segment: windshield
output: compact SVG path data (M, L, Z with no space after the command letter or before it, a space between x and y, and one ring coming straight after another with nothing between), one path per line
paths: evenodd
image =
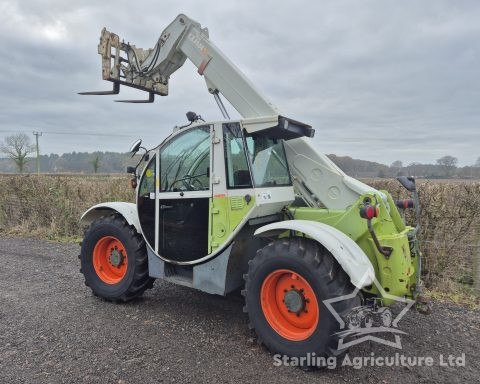
M209 190L210 145L210 126L201 126L203 127L194 128L178 135L162 147L160 154L160 170L161 168L160 192L192 190Z
M282 140L273 138L249 136L245 138L247 146L247 150L251 164L254 182L256 187L283 186L288 186L292 185Z

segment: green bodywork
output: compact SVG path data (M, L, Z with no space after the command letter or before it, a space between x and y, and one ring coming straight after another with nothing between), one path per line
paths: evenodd
M210 200L209 240L208 243L209 254L213 252L225 242L247 214L255 205L255 199L253 196L248 204L243 196L239 196L223 197L215 197Z
M374 268L377 280L386 292L391 295L412 297L415 289L417 263L420 256L416 246L416 240L412 238L411 245L408 238L409 232L413 232L414 228L405 225L391 196L387 191L381 191L386 195L389 209L381 198L372 194L366 194L360 197L355 204L345 210L336 210L302 207L289 207L294 219L315 221L328 224L346 234L356 242L369 258ZM387 257L379 252L368 230L367 220L360 218L359 211L366 197L380 206L379 217L372 219L372 225L381 246L393 248L391 255ZM380 293L373 283L370 287L363 288L365 292L377 295ZM392 301L384 298L384 303L388 305Z
M389 295L404 297L413 297L415 289L419 253L414 238L409 241L408 234L415 229L405 225L391 196L388 192L382 191L387 197L388 210L385 203L380 197L373 194L362 195L355 204L344 210L338 210L290 206L289 209L295 219L314 221L327 224L343 232L356 242L368 257L374 267L377 280ZM209 253L213 252L226 242L230 235L238 226L246 215L255 205L254 197L248 204L243 197L218 197L210 199L209 242ZM391 255L387 257L378 250L367 227L367 220L360 217L360 209L364 204L365 199L369 199L374 204L378 204L380 211L378 218L372 219L372 225L381 246L393 248ZM373 284L363 289L367 293L375 295L381 294L374 283ZM383 298L385 306L391 304L391 300ZM288 236L287 231L280 236Z

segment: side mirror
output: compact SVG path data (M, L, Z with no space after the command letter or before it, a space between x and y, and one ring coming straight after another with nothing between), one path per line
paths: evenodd
M195 122L198 118L197 114L194 112L190 111L186 113L187 120L192 123Z
M402 184L402 185L404 188L411 192L415 192L416 190L415 180L414 177L401 176L396 179Z
M127 173L131 174L135 174L136 172L136 167L132 166L127 166Z
M142 142L142 140L141 139L137 139L131 146L129 152L133 155L138 151Z

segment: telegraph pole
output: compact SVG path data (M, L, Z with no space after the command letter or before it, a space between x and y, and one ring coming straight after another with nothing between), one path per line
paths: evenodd
M41 173L40 172L40 167L39 150L39 143L38 138L43 135L43 132L33 132L33 136L34 134L36 137L36 154L37 170L37 174Z

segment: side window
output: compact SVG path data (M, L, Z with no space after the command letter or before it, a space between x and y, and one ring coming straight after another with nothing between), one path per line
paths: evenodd
M201 126L187 131L175 137L162 148L160 152L160 192L209 190L210 178L210 126Z
M150 197L150 193L155 193L155 177L156 165L155 156L153 156L150 162L147 166L140 182L139 189L139 196L144 197Z
M251 163L254 182L256 187L287 186L292 185L285 153L283 145L283 141L279 139L260 136L249 136L245 138L247 150Z
M252 188L252 183L244 146L244 143L241 132L241 128L239 123L225 123L223 125L224 149L225 155L227 182L227 188L231 189L238 188Z
M155 243L155 190L156 168L156 157L153 155L144 172L139 185L139 191L137 203L138 214L142 232L151 248L154 249Z

